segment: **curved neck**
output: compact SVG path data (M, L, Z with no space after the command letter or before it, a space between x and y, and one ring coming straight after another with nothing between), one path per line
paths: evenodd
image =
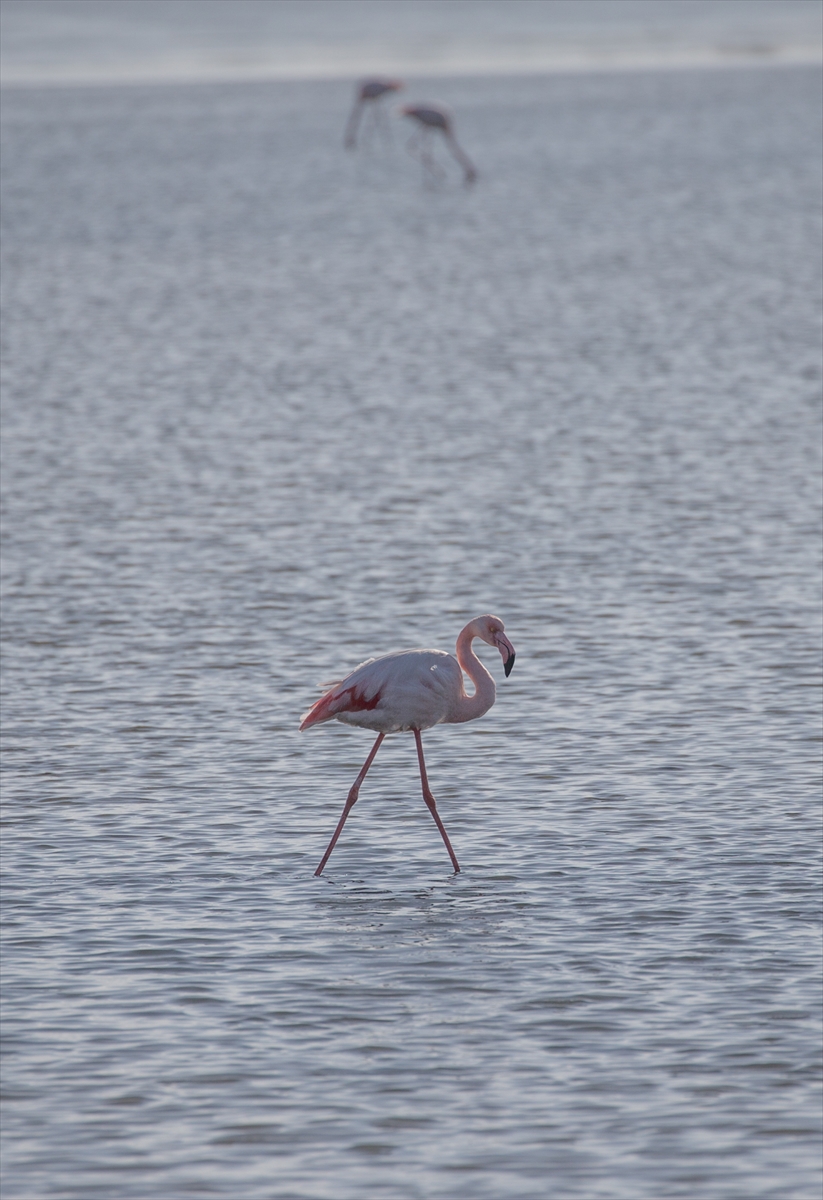
M495 701L496 689L493 677L473 652L472 643L477 634L472 621L461 632L457 640L456 655L461 669L468 675L475 687L473 696L467 696L464 692L449 718L449 723L458 723L471 720L481 716L491 708Z

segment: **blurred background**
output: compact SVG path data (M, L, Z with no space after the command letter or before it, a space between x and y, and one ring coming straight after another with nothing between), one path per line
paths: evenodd
M4 1199L451 1200L806 1200L820 1195L821 245L821 7L815 0L554 2L9 0L2 4L2 462ZM429 781L463 869L456 877L421 797L411 737L386 740L322 879L312 877L372 737L335 723L297 732L318 688L371 655L413 645L451 650L460 627L487 610L501 616L518 655L509 679L488 647L498 701L483 720L425 733ZM432 141L440 171L421 172L398 103L447 103L477 182ZM406 82L349 152L342 144L358 78L372 70Z
M650 66L819 61L821 50L821 11L817 0L2 0L2 73L5 83L141 82L342 77L378 72L417 75L496 73Z

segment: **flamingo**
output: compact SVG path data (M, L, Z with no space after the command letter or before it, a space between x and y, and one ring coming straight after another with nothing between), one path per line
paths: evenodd
M373 104L387 93L401 90L405 86L401 81L378 77L364 79L357 85L354 105L347 124L344 140L345 149L354 149L356 145L357 131L365 104ZM385 123L385 117L380 109L372 108L375 114L380 111L381 122Z
M458 144L453 131L453 121L450 112L440 105L430 104L406 105L400 109L401 115L410 117L419 123L421 130L421 135L425 140L422 145L420 157L425 172L436 178L443 174L435 164L427 141L435 130L441 131L453 155L464 170L466 185L474 182L477 176L475 168L465 153Z
M314 876L320 876L331 854L379 748L387 734L404 731L414 732L424 799L442 837L456 873L461 869L436 807L426 773L421 732L439 723L461 723L481 717L494 705L496 692L494 679L474 653L471 643L478 638L498 649L503 659L505 677L509 676L515 661L515 650L504 632L503 621L492 615L482 615L469 622L457 636L456 657L439 650L415 649L394 652L365 661L344 679L333 683L301 718L300 731L333 719L379 733L346 799L342 815ZM464 686L464 671L474 684L474 695L468 696Z

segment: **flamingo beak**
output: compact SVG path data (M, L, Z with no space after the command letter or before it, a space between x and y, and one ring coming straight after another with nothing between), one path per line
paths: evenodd
M514 665L516 655L513 647L509 640L501 632L495 636L495 643L504 661L504 673L507 678L509 676Z

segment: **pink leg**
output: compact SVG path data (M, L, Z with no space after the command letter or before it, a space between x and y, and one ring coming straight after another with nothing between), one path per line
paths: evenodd
M417 747L423 793L423 797L441 834L449 854L456 874L460 872L460 867L443 824L437 811L434 797L429 787L423 753L421 734L419 730L413 730Z
M354 805L358 797L360 787L373 761L380 746L386 735L380 732L363 766L348 795L343 812L331 840L321 861L315 872L315 876L320 876L342 831L343 827L351 809Z

